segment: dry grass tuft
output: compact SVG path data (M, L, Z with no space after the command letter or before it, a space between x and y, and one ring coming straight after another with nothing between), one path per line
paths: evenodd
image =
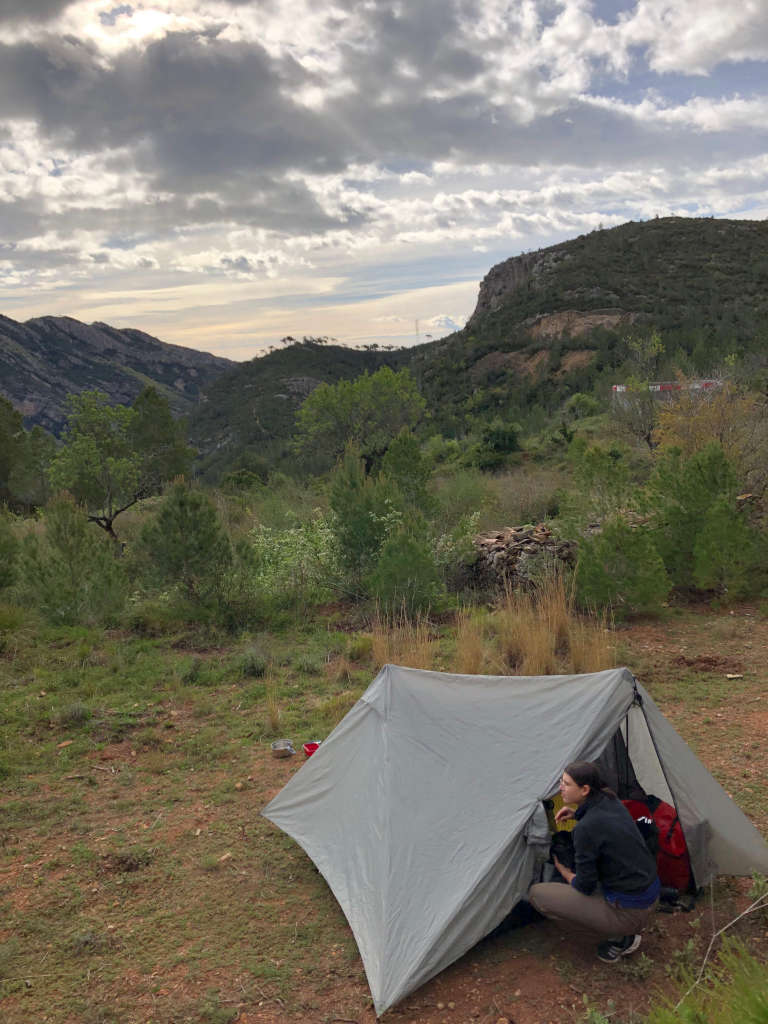
M436 645L431 638L427 621L421 616L412 619L403 612L389 616L377 612L371 628L372 652L375 664L380 667L385 664L398 664L410 667L428 669L433 667L437 653Z
M562 672L573 673L599 671L616 665L616 647L608 614L581 616L575 614L571 595L561 574L554 574L546 579L536 591L528 593L507 591L503 605L496 615L498 640L505 667L523 675L542 675Z
M350 683L352 679L353 666L349 659L343 655L337 655L326 662L325 671L327 677L330 682L335 685L346 685Z
M282 710L279 702L277 681L270 668L264 677L265 693L265 698L267 717L267 723L271 734L277 734L280 730L282 719Z
M497 615L498 633L503 659L508 667L524 675L542 675L556 673L559 668L559 655L567 649L571 616L571 603L562 577L556 574L546 579L534 592L517 592L507 589L502 607Z
M470 610L464 609L458 613L456 621L456 643L452 669L460 674L483 674L491 671L493 660L493 654L488 642L484 625L477 614L473 614Z
M617 648L611 620L607 612L603 611L586 617L572 617L569 630L569 670L575 673L596 672L615 667L617 663Z

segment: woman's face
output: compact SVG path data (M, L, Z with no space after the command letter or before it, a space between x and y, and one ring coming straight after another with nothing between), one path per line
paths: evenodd
M582 786L575 782L567 772L564 772L561 779L560 786L560 794L564 804L580 806L586 799L590 792L590 785Z

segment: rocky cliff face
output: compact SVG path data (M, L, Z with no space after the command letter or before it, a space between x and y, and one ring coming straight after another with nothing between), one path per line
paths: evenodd
M104 391L114 403L129 404L145 386L151 385L166 396L173 411L178 414L187 412L197 403L204 388L223 372L234 365L232 361L183 347L164 343L141 331L130 329L119 330L101 322L87 325L69 317L41 317L22 324L0 315L0 392L22 412L27 427L37 424L58 435L65 420L66 394L92 389Z
M568 258L567 252L561 247L556 246L551 248L512 257L492 267L481 283L476 307L466 326L470 328L482 317L499 309L506 303L512 294L521 290L540 290L553 275L559 263Z

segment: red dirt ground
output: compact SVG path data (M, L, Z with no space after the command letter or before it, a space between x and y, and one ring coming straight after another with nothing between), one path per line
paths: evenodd
M697 966L714 930L731 921L748 904L749 879L721 881L715 888L713 907L706 894L692 913L658 914L638 954L614 966L597 962L592 945L566 938L548 921L482 943L382 1017L383 1024L574 1024L585 1018L585 998L620 1024L638 1024L658 995L675 991L669 967L684 959L693 939ZM668 717L713 772L748 812L764 835L768 835L768 808L762 798L768 779L763 753L768 747L768 619L749 607L732 612L689 614L663 622L638 622L619 631L626 662L648 687ZM350 959L341 945L316 951L317 964L326 965L324 981L295 972L284 1002L269 982L237 977L217 969L190 978L184 964L166 971L152 997L147 994L147 980L127 965L114 994L137 993L130 1021L182 1022L193 1018L173 1015L173 1004L192 1005L197 995L212 990L232 995L224 1000L241 1024L374 1024L375 1019L360 959ZM249 829L275 830L257 814L300 765L300 758L276 762L263 746L255 751L251 777L239 797L236 813ZM183 849L194 829L206 828L220 812L193 797L166 813L157 831L170 847ZM92 761L93 773L109 779L109 773L153 755L124 742L105 748ZM36 865L16 863L0 877L13 906L22 907L35 895L30 880ZM758 955L768 959L768 927L752 915L733 929ZM33 1024L24 1014L23 994L4 998L0 1019L13 1024ZM101 817L94 843L123 821L119 812ZM259 885L231 873L245 901L255 901ZM154 825L148 816L132 826L137 833ZM186 724L183 708L172 713L180 731ZM152 803L152 782L147 783L147 807ZM86 1024L72 1018L54 1024Z

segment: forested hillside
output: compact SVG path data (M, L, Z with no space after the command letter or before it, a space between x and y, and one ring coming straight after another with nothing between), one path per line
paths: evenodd
M596 231L546 249L514 257L492 268L480 286L477 307L464 329L441 340L395 352L356 352L340 346L301 342L233 369L206 389L206 401L193 414L192 437L208 457L205 468L220 471L248 461L247 448L255 445L270 464L283 467L295 457L289 444L297 408L316 383L346 379L384 365L410 368L428 405L421 431L460 438L478 432L497 418L519 424L525 433L540 431L575 392L586 392L606 401L612 384L640 371L656 378L673 378L677 371L693 376L711 373L729 356L748 368L759 368L768 348L768 222L695 218L664 218ZM638 366L630 341L655 331L662 337L662 349L651 365Z
M611 384L634 371L625 339L654 329L662 335L664 351L652 371L659 377L673 377L676 371L705 376L729 356L757 364L768 352L768 222L675 217L628 224L594 232L540 251L512 258L494 267L482 282L476 309L463 331L413 351L413 370L443 429L461 429L469 415L503 415L538 426L574 391L596 391L605 397Z
M290 445L297 411L306 398L319 384L351 379L365 373L372 373L384 366L396 368L408 364L410 353L405 350L391 351L360 350L330 343L324 339L306 338L232 368L206 388L204 400L195 410L191 422L190 438L202 453L200 468L204 474L218 476L225 469L258 467L259 471L295 461L295 453Z

